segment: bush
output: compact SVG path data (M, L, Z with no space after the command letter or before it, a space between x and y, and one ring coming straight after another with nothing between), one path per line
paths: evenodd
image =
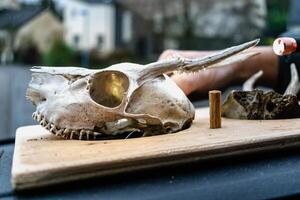
M268 9L267 18L267 27L265 33L266 36L269 37L276 37L280 34L286 31L287 20L288 18L288 13L289 9L288 8L290 4L290 1L288 0L284 1L280 0L268 0L267 3L267 11Z
M126 50L116 50L113 52L109 54L103 56L102 54L95 50L93 50L89 52L89 58L90 68L95 68L99 69L101 68L105 68L111 65L123 62L136 62L137 60L136 58L130 51Z
M62 41L56 41L53 45L48 52L43 55L43 65L54 66L80 66L83 59L82 52L77 52L68 46ZM113 64L124 62L138 62L137 58L133 55L131 51L125 50L116 50L112 53L103 55L100 51L95 50L91 50L88 55L89 63L89 68L93 68L98 69L105 68Z
M49 51L44 54L43 55L43 65L56 66L67 66L78 65L79 63L77 54L73 49L66 45L64 41L60 40L56 40L58 41L55 41Z

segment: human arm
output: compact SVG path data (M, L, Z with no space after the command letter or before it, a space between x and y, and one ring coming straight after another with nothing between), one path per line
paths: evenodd
M261 83L275 88L277 82L278 76L278 71L279 65L278 58L273 52L272 47L255 47L246 51L254 51L259 53L259 54L242 62L240 62L224 67L216 69L211 69L206 71L202 71L197 73L185 74L176 74L171 77L176 83L184 92L187 96L188 95L194 92L204 94L213 89L221 89L230 85L235 84L242 83L259 70L263 70L264 74ZM183 51L167 50L161 55L159 59L164 59L173 55L179 54L184 57L191 58L197 58L206 56L215 52L211 51Z

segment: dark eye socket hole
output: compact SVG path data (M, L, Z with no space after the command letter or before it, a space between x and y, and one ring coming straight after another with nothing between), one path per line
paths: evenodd
M127 92L129 85L129 81L126 75L120 72L114 71L105 71L94 75L93 79L91 81L90 88L89 92L92 99L97 103L103 106L109 107L111 108L116 107L120 105L123 99L124 94Z
M268 102L266 106L266 110L269 112L272 112L274 110L275 106L276 105L272 102Z

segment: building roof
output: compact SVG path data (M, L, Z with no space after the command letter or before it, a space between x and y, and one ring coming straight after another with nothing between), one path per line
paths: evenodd
M44 9L40 7L25 7L27 8L17 9L19 10L9 9L4 9L0 11L0 29L15 28L17 28L21 26L32 19L34 17L41 13Z
M115 2L115 0L80 0L80 1L92 4L110 4Z

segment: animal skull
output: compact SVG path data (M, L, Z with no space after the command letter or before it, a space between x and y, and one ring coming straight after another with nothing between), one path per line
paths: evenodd
M296 118L300 117L300 106L298 102L297 93L299 92L300 86L299 78L295 64L291 64L291 80L284 94L284 95L271 91L265 92L257 89L253 90L253 86L258 79L263 75L263 71L260 71L255 74L246 81L243 86L243 91L233 91L229 94L222 107L222 116L224 117L238 119L281 119Z
M43 126L51 132L59 136L72 139L84 139L88 140L102 138L105 136L113 136L134 131L139 131L144 133L144 135L151 135L176 132L189 127L194 119L195 112L193 106L182 91L176 85L165 73L174 71L185 72L193 72L209 68L213 68L223 66L238 61L246 59L257 54L252 52L237 54L244 50L258 44L258 39L244 44L226 49L211 56L199 59L188 59L177 56L166 60L153 63L144 66L131 63L123 63L114 65L102 70L91 70L82 68L68 67L34 67L31 81L27 93L27 97L36 107L36 111L32 116Z

